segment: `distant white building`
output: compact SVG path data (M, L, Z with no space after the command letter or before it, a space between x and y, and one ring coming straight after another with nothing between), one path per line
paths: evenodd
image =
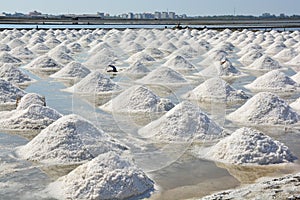
M166 19L170 16L168 16L168 12L162 12L161 17L162 19Z
M169 12L169 18L174 19L175 19L175 12Z
M155 18L157 19L161 19L161 12L155 12L154 15Z
M134 14L130 12L129 14L128 12L128 19L133 19L134 18Z

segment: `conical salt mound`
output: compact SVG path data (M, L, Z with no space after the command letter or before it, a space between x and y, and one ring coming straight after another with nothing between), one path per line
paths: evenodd
M143 128L139 129L138 133L143 136L148 138L149 137L162 142L175 142L205 140L214 139L219 138L223 136L223 130L203 112L200 109L200 108L187 101L183 101L165 114L160 118L150 123Z
M88 162L79 166L68 174L60 178L55 182L49 185L50 194L59 199L112 199L118 200L125 199L139 199L138 196L147 196L154 188L154 183L141 169L137 168L130 158L124 156L120 156L112 152L100 155L99 156Z
M144 52L138 52L134 54L127 59L127 62L132 63L139 61L139 62L146 63L150 63L155 61L155 59L146 53Z
M232 65L232 63L227 59L225 59L219 62L213 62L213 64L207 67L198 73L201 74L202 76L211 77L219 76L222 77L229 77L238 76L242 75L242 73Z
M6 64L4 63L17 64L21 64L22 62L21 60L13 56L9 53L5 52L1 52L0 55L0 63Z
M214 102L235 102L244 101L249 98L242 90L237 90L230 86L227 82L220 78L210 78L191 91L182 96L184 97L183 98L189 99L193 99L201 101Z
M0 80L0 105L11 105L16 104L17 99L20 97L24 96L26 93L26 92L13 85L13 84L5 80L1 79Z
M292 108L297 111L300 111L300 96L296 101L291 103L290 106Z
M296 123L300 120L300 116L294 111L290 107L285 101L281 99L277 96L269 92L262 92L257 94L250 99L242 106L235 111L231 113L227 116L228 119L234 121L241 123L262 124L267 124L272 125L281 124L283 125L288 124L292 124Z
M21 101L17 102L17 108L15 109L20 110L24 110L26 109L33 104L37 104L42 106L46 106L46 104L45 97L43 97L35 93L29 93L25 95L19 100Z
M39 134L27 144L18 148L16 153L21 157L28 160L54 164L71 164L83 162L94 158L101 154L111 151L121 151L126 149L126 147L121 145L101 130L95 127L92 123L77 115L72 114L70 115L64 116L59 119L47 127Z
M27 85L32 82L34 81L34 80L30 78L27 74L23 73L20 69L9 64L5 64L1 67L0 68L0 78L1 78L12 83L16 85Z
M277 61L266 55L263 55L252 63L252 64L247 67L248 69L259 70L270 70L279 69L283 67L277 62Z
M300 85L286 75L282 72L278 70L273 70L259 77L251 83L245 86L246 88L254 90L271 91L277 92L278 91L293 91L298 90L300 89Z
M297 159L291 152L284 144L280 142L275 140L259 131L249 128L244 127L237 130L229 136L223 139L215 145L211 149L206 156L207 158L215 161L228 163L238 165L252 164L263 165L276 164L292 162Z
M57 71L64 67L63 66L50 57L46 55L43 55L38 57L25 66L24 68L33 70L50 71Z
M274 56L274 58L278 60L283 62L287 62L291 60L299 54L293 49L287 48L288 49L284 49Z
M63 64L67 64L73 61L74 61L74 59L66 53L62 51L52 51L55 49L51 50L48 54L48 56L54 59L60 63Z
M54 78L63 79L67 79L78 80L83 78L88 75L91 71L83 65L80 63L74 61L68 64L60 70L57 72L51 75L50 77Z
M86 66L90 69L102 69L107 67L107 65L112 64L114 64L117 60L117 58L108 56L107 55L103 55L99 53L95 53L97 54L94 54L90 57L89 57L87 61L83 63Z
M102 74L101 72L97 71L93 71L80 81L73 86L66 89L65 90L69 92L86 94L93 95L103 93L108 93L117 92L121 90L121 87L115 83L108 77Z
M142 63L138 61L131 65L123 71L124 73L134 75L143 75L148 73L149 72L151 71Z
M20 46L15 48L10 52L10 53L16 57L17 58L21 60L29 60L34 58L35 57L34 53L27 48L27 47Z
M164 66L166 66L173 69L177 70L181 71L179 70L188 71L192 71L196 70L196 67L191 63L183 57L179 55L175 55L177 56L174 56L166 62L165 61Z
M300 65L300 54L297 55L297 56L293 58L289 61L285 63L287 65L296 66Z
M34 45L35 46L30 47L30 50L35 53L38 54L42 54L47 52L51 49L49 47L42 43L38 43Z
M143 84L159 84L166 85L182 84L186 84L187 82L187 80L178 72L167 67L158 67L158 68L152 71L144 77L136 81Z
M254 49L250 51L249 51L242 56L238 59L244 66L246 66L250 65L259 58L263 56L263 53L259 50Z
M141 113L158 112L162 112L169 111L172 107L173 109L174 105L171 101L167 99L161 98L155 94L150 90L147 88L143 86L133 86L123 92L119 95L100 107L101 109L106 110L111 112L130 113Z

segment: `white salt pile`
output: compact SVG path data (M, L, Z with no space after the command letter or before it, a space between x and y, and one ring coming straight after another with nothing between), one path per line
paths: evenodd
M20 97L24 96L26 93L26 92L13 85L13 84L5 80L1 79L0 80L0 104L3 105L11 105L16 104L17 98Z
M298 54L294 49L290 48L285 48L287 49L284 49L274 56L272 57L278 60L283 62L287 62L291 60L297 56Z
M42 106L46 106L46 104L45 97L43 97L35 93L28 93L22 97L17 103L17 108L15 109L20 110L24 110L31 106L31 105L36 104Z
M136 62L133 64L132 64L122 72L128 74L133 75L144 75L148 73L149 72L151 71L142 63L138 61Z
M179 70L186 71L195 71L196 69L196 67L190 62L183 57L179 55L176 55L171 58L164 63L164 66L166 66L175 70L181 71Z
M259 70L270 70L279 69L283 67L279 64L279 62L266 55L264 55L255 60L252 64L247 67L248 69Z
M3 114L0 118L0 126L2 129L17 130L40 130L45 128L52 123L61 117L61 114L59 113L55 110L46 106L38 104L31 104L31 105L27 107L23 110L17 109L19 110L14 110L9 113L7 113Z
M35 53L38 54L43 54L49 51L50 49L49 47L42 43L39 43L35 44L36 45L30 47L30 50Z
M241 56L238 60L245 66L251 65L251 64L259 58L263 56L263 52L262 54L261 50L253 50L249 51Z
M206 77L213 77L217 76L224 77L228 77L241 76L242 74L239 70L234 67L230 61L226 58L225 59L220 61L221 62L214 62L209 66L204 69L197 74L199 74Z
M297 66L300 64L300 54L297 55L297 56L293 58L289 61L285 63L286 65Z
M110 153L102 154L90 161L76 168L67 175L60 178L55 182L50 184L48 188L55 198L62 199L132 199L142 195L146 195L154 190L153 181L140 169L133 163L129 157L121 156L111 152Z
M107 65L116 63L117 59L117 58L104 55L100 53L96 53L89 57L88 60L83 63L86 66L90 69L94 69L98 70L99 69L103 69L107 67Z
M88 75L91 71L86 67L80 63L74 61L72 62L71 62L65 66L57 72L49 76L53 78L72 80L79 80L83 78Z
M71 56L66 53L62 51L53 51L51 50L48 54L48 56L52 58L58 62L62 64L67 64L73 61L74 60Z
M205 113L200 110L200 108L191 103L187 101L183 101L165 114L160 118L156 120L151 122L143 128L139 129L138 133L144 137L151 138L158 141L163 142L181 142L194 141L201 140L199 141L215 139L219 138L223 136L223 132L222 128L209 118Z
M144 86L140 86L136 85L138 86L133 86L129 88L105 104L100 107L101 109L106 110L110 112L123 113L140 113L159 112L163 112L168 111L174 107L174 105L171 101L167 99L161 98L155 94L150 90Z
M143 84L150 84L167 85L171 85L186 84L187 82L187 81L183 76L183 75L176 71L168 67L159 67L149 73L144 77L136 81Z
M290 106L290 107L299 112L300 112L300 96L296 101L291 103Z
M205 58L204 60L199 63L199 65L209 65L207 66L211 65L212 62L216 62L216 61L218 62L223 60L224 61L228 55L228 53L222 50L216 49L211 49L210 51L203 55Z
M44 56L40 56L33 60L28 64L25 66L24 67L24 68L33 70L50 71L54 71L54 72L59 70L64 67L63 66L50 57L46 55L42 55Z
M71 164L80 163L94 158L101 154L111 151L118 151L120 152L127 149L126 147L114 140L107 134L95 127L92 123L77 115L72 114L70 115L64 116L59 119L41 131L42 132L25 145L17 148L16 154L21 157L28 160L54 164Z
M276 42L274 43L267 47L267 48L265 52L270 55L275 55L277 54L283 50L287 48L286 45L282 42Z
M98 71L94 71L90 73L84 78L82 80L71 87L65 89L65 91L71 92L74 93L79 93L83 94L94 95L104 93L110 93L117 92L121 90L121 87L115 83L108 77L102 74L102 73Z
M146 53L144 52L138 52L134 54L127 59L126 62L133 63L138 61L143 63L148 64L155 61L155 59Z
M13 56L9 53L5 52L1 52L0 55L0 63L6 64L4 63L17 64L21 64L22 62L21 60Z
M242 106L235 111L229 114L227 117L230 120L242 123L260 124L273 125L281 124L281 125L297 123L300 119L300 116L293 110L291 108L285 101L281 99L277 96L269 92L262 92L257 94L250 99Z
M27 85L34 81L34 80L29 77L28 75L23 72L18 68L13 66L10 64L5 64L1 67L0 68L0 78L1 78L14 84L19 86L26 85Z
M284 163L292 162L297 159L285 145L280 142L275 140L259 131L249 128L244 127L237 130L229 136L223 139L211 148L206 157L211 160L237 165L245 165L249 164L266 165Z
M207 80L203 83L201 84L191 91L190 91L183 95L183 98L189 99L193 99L201 101L214 102L228 102L232 103L235 102L244 101L249 98L245 93L245 92L241 90L237 90L230 86L227 82L222 79L217 77L218 78L211 78Z
M276 91L284 92L282 91L289 92L294 91L300 89L300 85L293 80L282 72L278 70L273 70L261 76L256 79L251 83L245 86L247 89L263 91L271 91L278 92Z
M33 59L35 56L33 52L26 47L20 46L15 48L10 52L10 53L16 57L17 58L21 60L26 60L24 61L28 60Z

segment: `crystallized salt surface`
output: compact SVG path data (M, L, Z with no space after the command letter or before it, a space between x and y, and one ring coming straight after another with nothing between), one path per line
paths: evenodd
M169 85L174 84L186 84L187 82L187 80L178 72L168 67L159 67L149 73L144 77L138 80L137 81L137 82L145 84L160 84L164 85L169 84Z
M191 91L187 92L183 97L183 98L199 100L199 101L218 102L234 102L243 101L249 98L245 93L245 92L241 90L237 90L230 86L227 82L220 78L216 77L217 78L211 78L207 80Z
M51 75L50 77L54 78L65 79L81 79L88 75L91 71L86 67L80 63L73 61L68 64L60 70L57 72Z
M1 52L0 55L0 63L6 63L17 64L21 64L22 62L21 60L13 56L9 53L5 52Z
M44 56L40 56L33 60L23 68L35 70L50 71L57 71L64 67L56 61L50 57L46 55L42 55Z
M0 79L0 104L4 105L7 104L15 104L17 100L18 97L21 97L25 95L26 93L26 92L15 86L11 83L3 79Z
M232 113L227 116L229 120L230 120L242 123L261 124L277 125L278 124L284 125L287 124L293 124L298 122L300 118L298 114L283 100L277 96L269 92L260 92L247 101L245 104Z
M208 77L216 77L214 76L227 77L238 76L242 75L242 73L232 65L232 63L227 59L225 59L219 62L215 62L198 73L200 74L200 75Z
M29 76L22 72L19 68L15 67L10 64L4 64L4 65L0 67L0 78L1 78L14 84L19 85L25 85L30 84L28 83L35 81L29 77Z
M297 73L291 77L294 81L300 84L300 72Z
M135 166L135 165L131 159L125 156L120 156L112 152L102 154L90 161L78 167L65 176L61 177L55 182L50 184L48 188L55 197L61 199L101 199L105 200L112 199L121 199L136 198L142 195L146 195L154 190L154 183L142 170Z
M279 64L279 62L266 55L264 55L255 60L252 64L247 67L248 69L261 70L270 70L279 69L283 67Z
M66 89L65 90L69 92L86 94L93 95L101 93L106 93L117 92L121 90L121 87L115 83L108 77L102 74L101 72L97 71L93 71L80 81L73 86Z
M92 123L77 115L73 114L64 116L59 119L47 127L39 134L27 144L18 148L16 153L21 157L28 160L54 164L72 164L85 161L90 160L101 154L111 151L122 151L127 149L126 147L114 140L107 134L95 127Z
M174 105L170 100L163 98L161 98L155 94L150 90L144 86L140 86L136 85L138 86L133 86L129 88L99 108L112 112L129 113L162 112L169 111L172 107L173 109Z
M190 62L183 57L179 55L175 55L177 56L174 56L164 63L164 66L166 66L173 69L177 70L192 71L196 70L196 67Z
M252 164L265 165L292 162L297 159L290 151L287 146L258 131L254 129L244 127L237 130L229 136L223 139L211 148L207 155L206 154L207 158L213 160L237 165Z
M206 140L219 138L223 136L223 132L222 128L209 118L205 113L200 110L200 108L191 103L187 101L183 101L165 114L160 118L150 123L143 128L139 129L138 133L144 137L151 138L163 142L177 142L199 140Z
M298 90L300 89L300 85L293 80L282 72L278 70L273 70L259 77L251 83L245 86L246 88L255 90L272 91L276 92L279 91L293 91Z
M143 75L148 73L149 72L151 71L142 63L138 61L136 62L133 64L132 64L127 68L123 71L123 72L127 74L138 75Z
M292 108L298 111L300 111L300 96L296 101L291 103L290 106Z

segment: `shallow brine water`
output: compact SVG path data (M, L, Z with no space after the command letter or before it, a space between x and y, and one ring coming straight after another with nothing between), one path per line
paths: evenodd
M156 119L163 114L143 115L111 113L105 112L98 108L115 95L100 96L96 95L82 96L62 91L68 84L57 81L44 74L39 74L22 69L36 81L24 90L37 93L46 97L47 105L55 109L64 115L73 113L78 114L91 121L97 126L130 147L136 164L144 170L156 182L157 190L149 199L183 199L200 197L213 192L236 187L242 184L250 183L263 176L273 176L300 171L299 163L269 167L239 167L222 164L197 158L193 152L194 149L203 150L214 143L206 141L199 143L190 142L186 143L173 143L169 144L159 143L142 138L138 135L137 130L148 123ZM14 132L0 131L0 199L52 199L43 192L47 185L62 175L66 174L77 166L49 166L17 159L14 153L15 148L26 143L38 133L34 132ZM256 128L263 131L270 136L286 144L299 159L300 157L300 127L260 127ZM190 84L175 87L163 85L147 85L158 95L169 99L176 104L182 101L181 96L203 82L206 77L187 75ZM242 104L230 105L211 103L201 103L197 102L206 113L220 125L231 131L235 130L240 127L226 120L224 117ZM257 74L249 75L229 81L234 88L245 90L248 95L253 96L252 92L242 87L246 84L252 82ZM134 84L135 79L129 76L119 74L111 77L116 82L126 88ZM294 101L300 94L280 95L290 102ZM79 62L84 61L84 54L77 56ZM150 69L159 66L164 62L159 62L149 67ZM236 65L241 65L234 57L230 60ZM200 57L192 61L196 64L204 58Z

